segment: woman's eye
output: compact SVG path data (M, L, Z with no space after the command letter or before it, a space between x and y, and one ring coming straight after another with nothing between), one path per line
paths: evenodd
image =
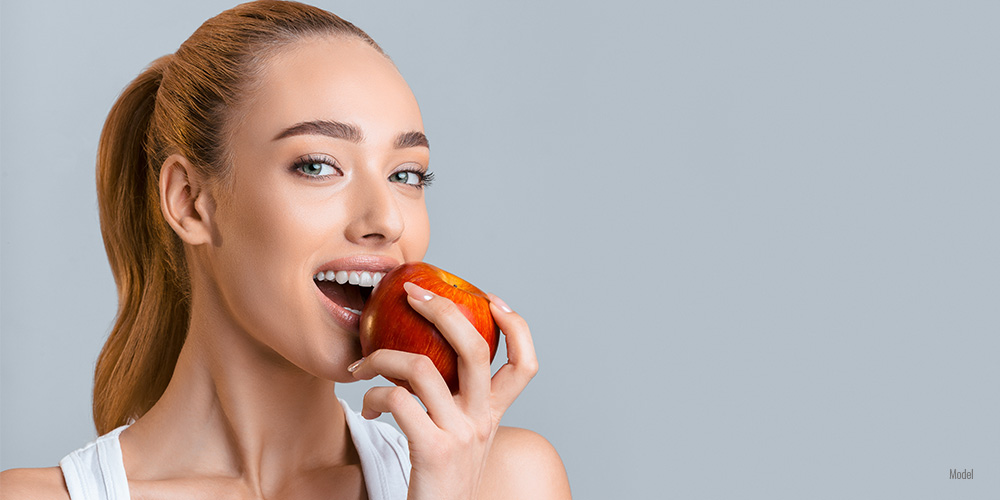
M305 177L310 180L324 180L330 177L343 175L342 171L337 165L334 159L325 155L304 155L295 161L291 167L292 172L300 176Z
M411 185L418 186L422 185L423 176L420 173L411 171L400 171L391 175L389 179L392 182L396 182Z
M301 172L309 176L318 177L335 174L337 170L333 166L325 162L309 161L310 162L305 162L299 165L298 168Z

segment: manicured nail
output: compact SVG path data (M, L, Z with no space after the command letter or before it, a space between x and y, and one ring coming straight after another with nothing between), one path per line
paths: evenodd
M361 358L361 359L354 362L346 369L351 373L354 373L359 367L365 359L366 358Z
M433 298L433 294L427 290L426 290L411 282L405 282L403 286L405 291L407 292L409 296L422 301L428 301Z
M503 311L508 313L512 312L512 310L503 300L498 297L497 298L494 294L493 298L493 302L500 307Z

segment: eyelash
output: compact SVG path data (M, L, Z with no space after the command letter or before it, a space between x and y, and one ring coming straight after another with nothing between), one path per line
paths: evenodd
M335 176L342 176L343 172L332 158L320 155L306 155L296 160L290 169L298 175L306 178L312 181L320 181ZM423 189L430 186L435 178L434 173L426 169L414 168L406 168L393 172L390 176L405 172L415 173L420 177L420 181L416 184L403 184L419 189ZM336 170L337 174L315 175L310 175L302 172L301 167L313 164L324 164L329 166Z
M420 178L420 181L416 184L404 184L419 189L423 189L428 187L434 182L434 173L426 169L412 168L408 168L406 169L398 170L389 175L390 177L400 173L408 172L417 174Z
M306 155L296 160L290 168L294 172L300 176L313 181L318 181L327 179L331 177L343 175L342 171L333 159L329 157L318 155ZM337 174L315 175L310 175L302 172L301 168L307 165L312 165L315 164L322 164L327 165L336 170Z

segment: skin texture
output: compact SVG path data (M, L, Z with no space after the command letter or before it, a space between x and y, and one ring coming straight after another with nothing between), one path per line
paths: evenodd
M359 461L334 392L335 384L384 375L407 380L430 413L400 387L374 387L365 397L362 412L367 419L390 411L409 439L412 464L410 499L569 498L569 485L559 456L544 438L525 430L499 427L500 417L538 370L527 323L493 295L491 309L506 339L509 361L491 379L487 345L450 301L408 285L411 306L434 322L458 351L462 392L453 396L427 357L394 351L377 351L360 363L359 335L334 320L317 298L312 276L322 263L345 256L378 255L402 262L422 259L430 237L423 190L389 178L401 170L424 170L430 154L427 146L395 147L398 134L424 130L418 106L406 83L389 60L359 41L337 37L299 41L272 58L257 90L241 112L230 143L235 165L228 190L197 178L187 158L172 155L164 165L159 183L164 216L184 242L193 285L191 325L172 380L163 396L150 411L120 435L132 498L276 499L366 498ZM2 498L68 498L59 468L9 470L0 475ZM312 120L332 120L357 126L364 136L359 142L309 133L274 140L285 128ZM291 168L303 154L330 160L321 174L337 173L319 181Z

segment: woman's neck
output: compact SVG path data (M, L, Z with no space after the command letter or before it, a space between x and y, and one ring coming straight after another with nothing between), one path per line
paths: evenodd
M159 401L120 437L129 480L202 477L224 477L237 479L247 487L263 492L279 489L288 481L308 472L327 467L356 466L359 461L348 430L343 410L334 392L334 383L306 373L231 324L207 320L220 318L192 310L192 322L170 383Z

